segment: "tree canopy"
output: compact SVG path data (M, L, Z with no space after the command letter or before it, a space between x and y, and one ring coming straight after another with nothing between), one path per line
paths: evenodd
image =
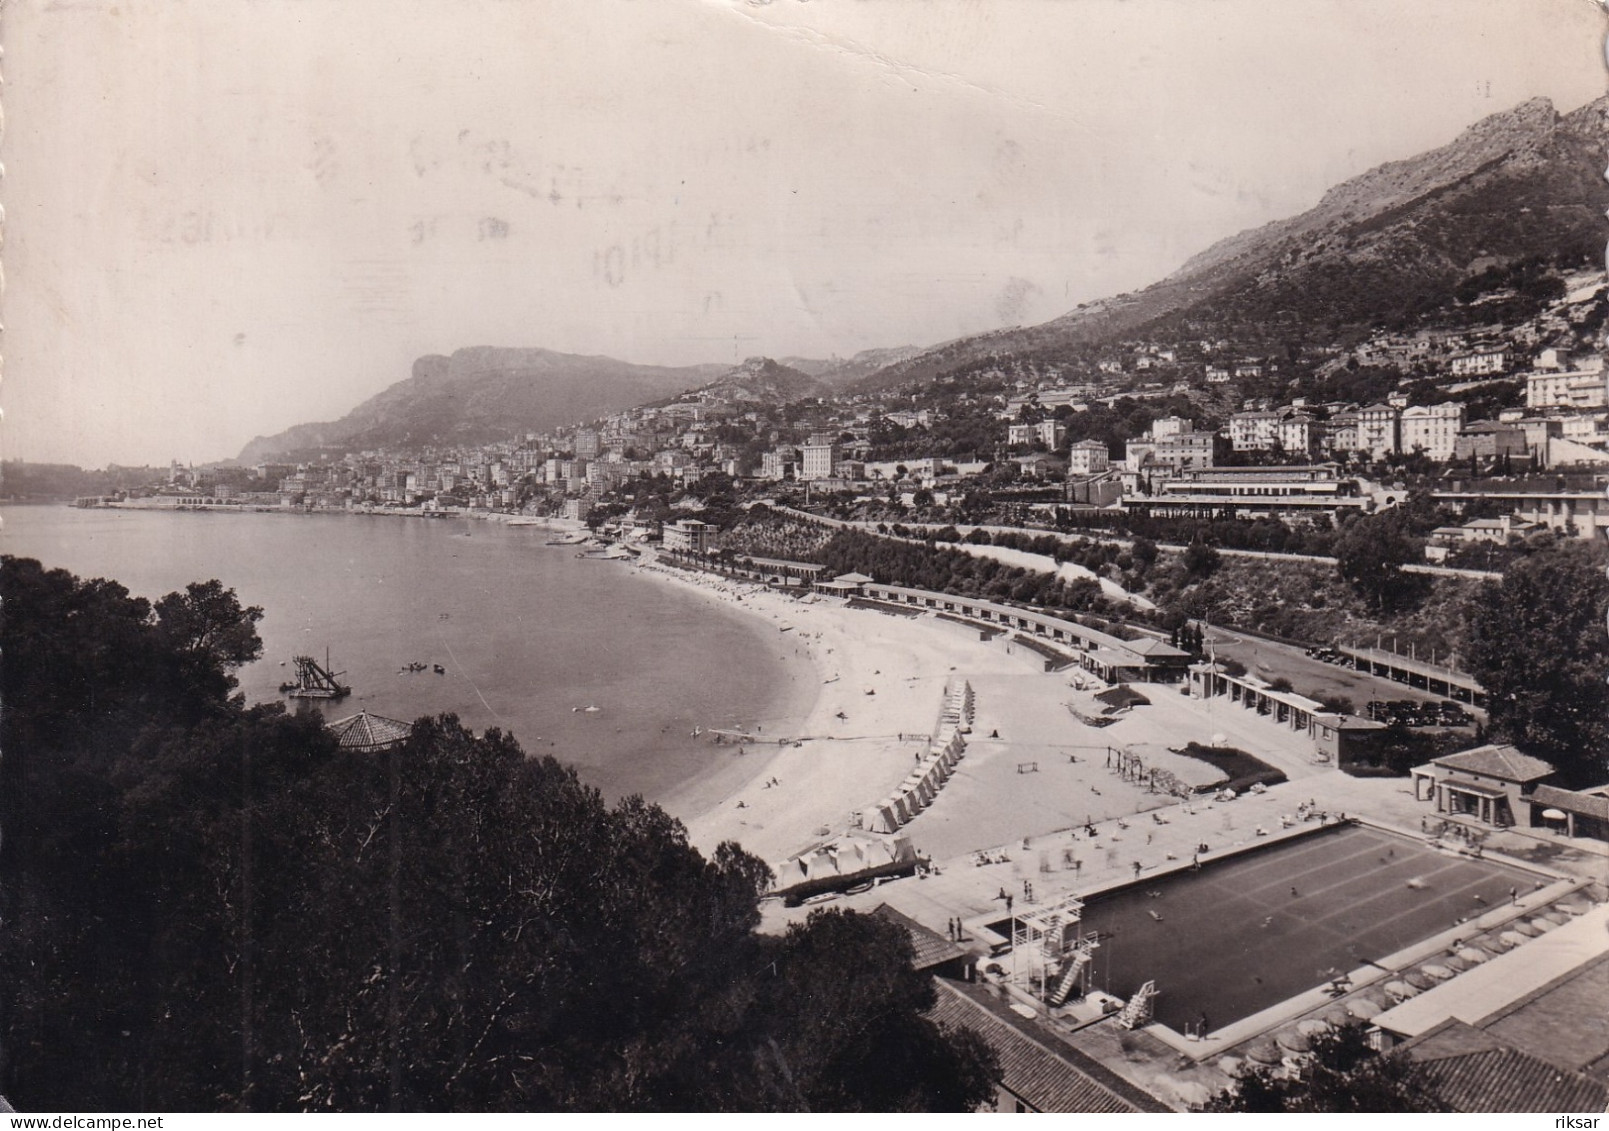
M1406 595L1405 576L1400 568L1421 556L1421 547L1408 533L1403 514L1389 510L1381 515L1356 517L1344 527L1335 541L1335 554L1340 575L1379 609L1385 609Z
M990 1050L969 1033L947 1034L922 1014L933 998L902 929L871 916L818 914L779 937L756 932L768 867L730 843L705 858L664 810L633 797L612 806L553 757L528 758L506 733L472 734L450 715L417 720L407 744L379 755L340 751L318 717L230 700L227 668L256 653L255 616L214 581L148 604L112 582L83 580L4 557L3 687L0 876L0 975L6 983L0 1090L20 1108L96 1110L967 1110L987 1098L995 1068Z
M1467 608L1469 670L1487 688L1492 732L1528 753L1553 763L1567 782L1580 786L1602 784L1609 775L1609 633L1604 622L1609 590L1601 553L1573 541L1531 554L1510 565L1500 583L1489 583Z
M1297 1076L1277 1076L1262 1067L1243 1074L1235 1087L1211 1099L1203 1109L1218 1112L1367 1113L1410 1113L1443 1112L1451 1110L1429 1089L1411 1061L1399 1054L1378 1055L1369 1045L1365 1027L1354 1025L1314 1039L1310 1061Z

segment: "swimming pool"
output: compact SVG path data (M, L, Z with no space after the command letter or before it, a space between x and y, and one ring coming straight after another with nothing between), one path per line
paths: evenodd
M1447 854L1408 838L1367 827L1346 824L1245 853L1086 899L1084 930L1099 932L1102 940L1093 960L1090 986L1126 998L1149 980L1156 981L1155 1019L1181 1032L1202 1025L1213 1031L1325 983L1335 973L1353 971L1509 901L1511 888L1530 892L1538 875L1502 863Z

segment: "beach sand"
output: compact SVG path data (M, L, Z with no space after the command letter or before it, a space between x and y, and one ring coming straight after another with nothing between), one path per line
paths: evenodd
M658 573L770 622L789 651L813 666L814 702L796 717L757 722L752 743L725 742L733 754L728 764L674 792L663 804L688 826L691 843L707 853L727 839L773 863L844 831L855 812L887 796L928 750L928 737L935 732L948 681L988 672L1022 672L1039 658L981 642L976 632L929 617L906 617L853 607L833 597L794 598L753 584L646 564L643 571Z
M1296 782L1321 773L1301 737L1236 708L1190 700L1171 685L1146 686L1151 705L1137 708L1104 729L1083 724L1067 706L1093 711L1090 695L1072 687L1069 672L1045 673L1041 657L1000 634L985 642L976 629L926 613L903 617L816 596L797 599L748 583L647 564L642 568L772 624L787 643L784 659L810 665L814 703L796 700L792 718L757 722L752 744L729 743L730 759L672 794L664 806L687 825L691 842L705 852L730 839L773 864L839 835L853 824L852 814L889 795L926 751L949 682L967 680L976 692L976 716L965 754L933 803L898 831L921 855L955 866L980 849L1033 845L1013 867L1035 874L1041 849L1054 869L1085 823L1104 824L1178 803L1123 780L1107 767L1108 748L1144 748L1160 764L1159 750L1193 740L1208 743L1218 735L1280 767ZM1120 836L1085 865L1095 872L1133 863ZM1136 833L1136 847L1149 847L1150 836Z

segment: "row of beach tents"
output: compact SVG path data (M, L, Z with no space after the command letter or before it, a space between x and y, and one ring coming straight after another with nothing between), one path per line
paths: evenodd
M965 733L969 731L975 708L974 693L969 683L963 681L947 690L933 748L891 795L871 806L863 814L863 826L872 832L891 833L908 823L933 802L965 751Z

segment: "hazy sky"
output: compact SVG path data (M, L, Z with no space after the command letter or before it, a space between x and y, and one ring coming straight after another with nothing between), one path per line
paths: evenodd
M1085 300L1149 284L1221 236L1310 207L1328 186L1377 164L1447 142L1472 121L1541 94L1568 111L1604 91L1602 14L1585 0L811 0L9 0L5 12L4 456L99 465L230 457L253 435L339 415L407 374L415 356L479 344L538 346L668 365L930 343L997 326L1045 320Z

